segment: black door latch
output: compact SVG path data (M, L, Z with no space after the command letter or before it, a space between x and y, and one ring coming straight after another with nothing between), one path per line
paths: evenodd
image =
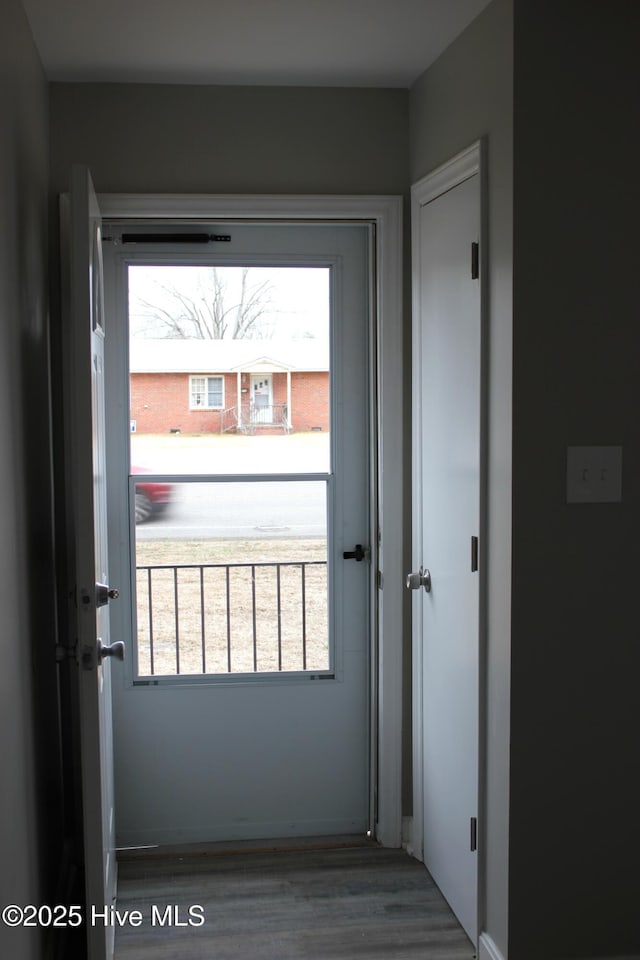
M356 544L354 551L343 551L343 559L353 559L359 562L365 559L366 554L365 550L361 544Z

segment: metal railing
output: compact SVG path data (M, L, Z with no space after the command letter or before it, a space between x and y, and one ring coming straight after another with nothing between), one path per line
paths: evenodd
M328 670L327 560L306 561L160 565L142 565L136 567L138 676L204 675Z
M252 403L247 403L238 408L238 405L229 407L221 411L220 426L220 432L228 432L234 430L239 432L253 434L260 427L279 427L285 432L290 432L291 424L289 420L288 407L286 403L259 405Z
M220 416L220 432L222 433L234 431L238 429L238 409L236 405L228 407L221 411Z

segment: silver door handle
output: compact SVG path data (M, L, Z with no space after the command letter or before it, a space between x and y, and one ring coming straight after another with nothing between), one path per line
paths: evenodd
M409 573L406 578L406 587L410 590L417 590L424 586L425 592L429 593L431 590L431 578L430 571L421 567L418 573Z
M98 651L98 663L102 662L103 658L110 657L123 661L125 652L125 644L121 641L116 641L108 645L103 644L101 639L98 639L97 643Z

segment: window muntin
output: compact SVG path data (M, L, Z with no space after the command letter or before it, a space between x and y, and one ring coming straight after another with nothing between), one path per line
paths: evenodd
M201 410L224 409L224 377L220 376L191 376L189 380L190 388L190 410Z

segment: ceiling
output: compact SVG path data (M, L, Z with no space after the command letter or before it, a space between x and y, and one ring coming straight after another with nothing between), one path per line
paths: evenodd
M490 0L54 0L22 0L48 78L53 81L224 84L320 86L409 87L486 5Z

